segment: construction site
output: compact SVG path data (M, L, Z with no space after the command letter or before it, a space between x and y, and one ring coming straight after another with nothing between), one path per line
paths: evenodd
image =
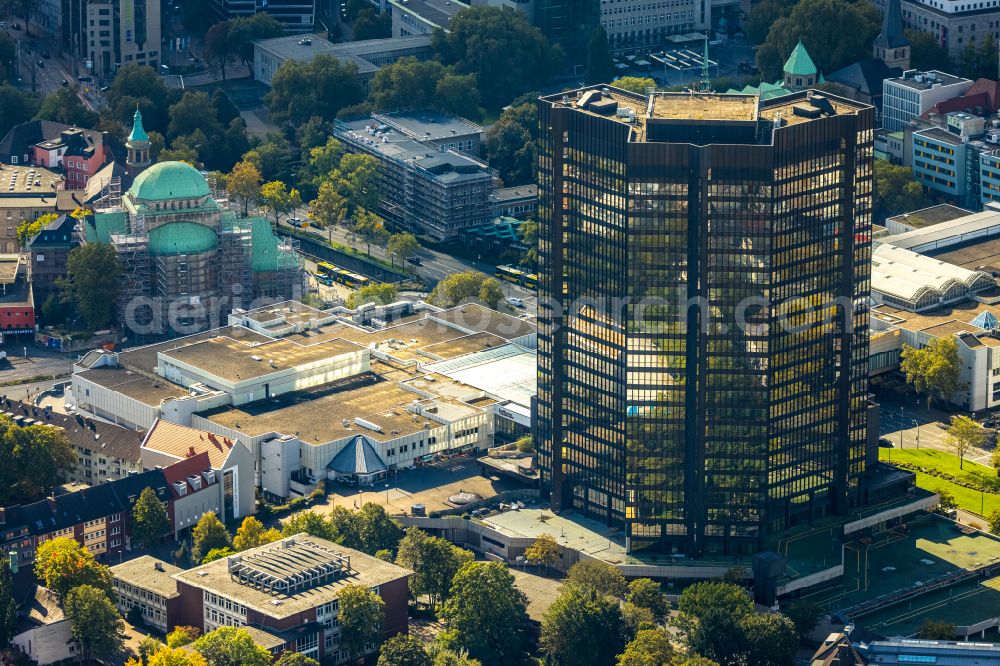
M260 299L286 300L300 295L303 281L302 263L294 240L277 238L267 220L253 217L243 218L228 207L228 199L213 181L182 162L165 162L154 165L139 174L126 192L122 193L119 179L111 180L84 225L85 241L110 243L116 250L123 268L122 288L118 303L118 319L132 332L140 335L189 334L221 325L234 307L247 308Z

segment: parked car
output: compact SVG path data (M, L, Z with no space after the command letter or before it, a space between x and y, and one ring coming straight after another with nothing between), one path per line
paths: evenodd
M510 297L506 299L506 300L509 305L519 308L524 308L524 303L523 299L514 297Z
M67 87L69 84L68 80L67 79L63 79L61 80L61 84L63 87Z
M43 60L39 60L38 62L37 60L37 66L40 68L44 68L45 66L45 64Z

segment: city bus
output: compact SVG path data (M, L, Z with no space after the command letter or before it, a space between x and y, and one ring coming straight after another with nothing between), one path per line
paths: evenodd
M537 274L531 273L511 265L502 265L496 267L495 276L500 279L515 284L517 284L531 290L537 289Z
M351 272L345 269L327 262L322 262L317 265L317 275L348 287L357 289L368 285L372 283L371 279L365 276Z

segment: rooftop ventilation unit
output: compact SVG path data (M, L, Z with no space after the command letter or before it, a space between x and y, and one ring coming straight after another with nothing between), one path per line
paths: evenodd
M354 422L355 424L375 432L383 433L384 431L382 427L376 424L359 417L355 417Z

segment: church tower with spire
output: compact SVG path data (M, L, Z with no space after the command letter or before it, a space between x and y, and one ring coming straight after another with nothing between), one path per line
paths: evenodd
M910 44L904 33L900 0L888 0L883 20L882 32L875 39L873 45L873 57L877 60L882 60L889 68L899 68L905 71L910 68Z
M150 147L150 140L143 126L141 113L137 106L133 120L133 127L128 137L125 145L127 149L126 174L127 179L131 181L151 164Z
M817 68L800 39L785 63L783 69L783 87L789 90L796 91L812 88L820 82L820 76Z

